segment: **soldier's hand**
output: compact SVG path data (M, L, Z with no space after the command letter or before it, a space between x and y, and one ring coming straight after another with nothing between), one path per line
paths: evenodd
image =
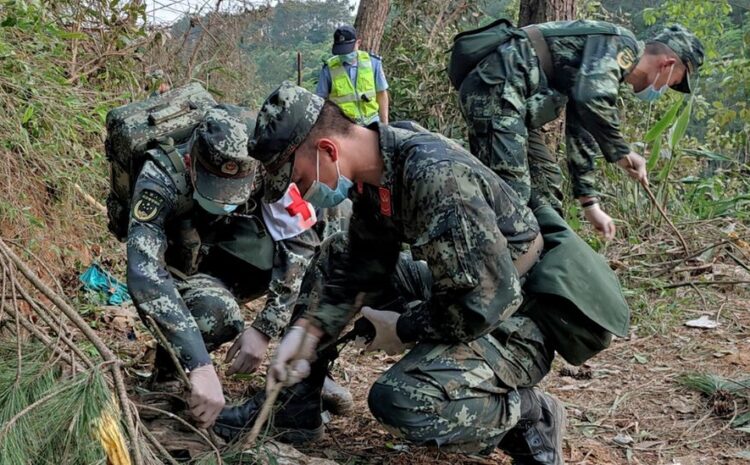
M234 359L233 363L227 371L227 375L231 375L235 373L250 373L255 371L260 365L266 353L269 342L269 337L253 327L249 327L237 339L227 353L225 362L229 362Z
M191 371L189 376L192 388L190 394L188 402L191 413L200 427L207 428L212 425L224 406L225 402L221 384L213 366L210 364L196 368Z
M646 160L640 155L634 152L631 152L616 162L630 177L641 183L648 185L648 176L646 168Z
M584 215L587 220L604 238L607 242L615 237L616 229L615 225L611 217L602 210L598 204L595 204L589 207L583 209Z
M397 335L396 324L400 314L392 311L374 309L366 306L362 308L362 315L369 320L375 328L376 332L375 338L372 341L365 349L369 351L382 350L389 355L396 355L402 353L406 350L406 346Z
M270 393L279 382L286 386L294 385L309 375L310 371L310 363L314 360L319 339L319 335L309 332L305 326L295 325L290 328L282 339L277 348L268 371L266 389Z

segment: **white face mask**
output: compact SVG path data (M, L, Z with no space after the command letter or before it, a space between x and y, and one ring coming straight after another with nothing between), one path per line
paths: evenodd
M193 198L199 205L202 209L209 213L216 215L223 216L233 212L238 208L238 205L228 204L222 204L207 198L203 196L195 189L193 193Z
M669 86L669 82L671 78L674 68L674 63L671 68L666 82L663 86L658 89L655 88L655 83L659 80L660 73L658 73L653 83L652 83L641 91L635 93L635 96L643 101L652 102L656 100L664 94L668 90Z

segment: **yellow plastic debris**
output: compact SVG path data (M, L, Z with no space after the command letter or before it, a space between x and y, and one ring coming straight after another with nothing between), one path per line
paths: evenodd
M116 412L115 408L109 408L104 411L99 419L95 434L99 440L106 454L108 465L132 465L123 434L120 425L119 418L114 413Z

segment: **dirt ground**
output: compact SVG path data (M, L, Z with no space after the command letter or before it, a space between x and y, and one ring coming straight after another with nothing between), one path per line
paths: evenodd
M706 314L720 323L716 329L698 329L676 324L668 333L639 336L640 328L636 325L627 339L616 339L611 347L580 368L568 366L558 356L551 373L542 384L543 388L559 397L565 404L569 422L565 437L565 463L583 465L626 464L679 464L684 465L749 463L750 436L730 428L731 423L747 405L732 402L721 411L706 395L681 387L676 380L684 373L708 372L736 379L745 377L750 370L750 301L737 297L726 288L724 301L709 312L697 304L695 309L683 309L683 316L689 320ZM511 464L510 460L499 451L489 457L472 457L413 446L387 433L369 413L366 400L369 387L378 376L399 358L377 353L366 354L347 347L334 368L335 380L351 390L356 403L355 413L348 417L330 417L323 442L299 449L310 456L331 459L343 464ZM248 378L225 380L230 395L237 399L262 386L261 375L253 375ZM134 341L121 341L121 350L142 350L143 344L136 341L148 337L142 334ZM256 310L261 305L259 300L249 307ZM215 354L217 360L223 360L223 352ZM248 310L249 320L255 311Z
M702 286L691 284L669 289L628 292L633 316L630 337L614 340L611 346L580 368L570 367L559 357L541 387L559 397L565 404L569 422L565 437L565 461L574 465L635 464L693 465L750 463L750 434L732 428L732 422L750 410L747 400L749 389L741 396L716 399L684 387L678 380L687 373L711 373L735 380L746 379L750 373L750 302L747 284ZM372 381L399 359L378 353L365 354L347 346L334 368L334 378L342 385L350 389L356 402L355 414L348 417L331 417L323 441L299 450L311 456L330 459L342 464L511 464L510 460L499 451L488 457L469 457L411 445L385 431L372 417L367 407L367 394ZM727 265L723 252L717 251L709 266L691 261L676 264L672 274L660 283L745 280L747 276L735 276L739 267ZM123 339L123 325L116 318L99 327L101 333L107 326L118 353L134 360L128 373L135 378L149 369L143 364L151 336L139 331ZM650 252L634 250L630 255L609 251L612 268L628 267L630 283L653 278L658 273L638 260ZM263 386L262 374L224 380L227 395L238 400ZM684 323L704 316L718 323L718 327L705 329L689 327ZM264 302L259 299L248 306L246 320L251 321ZM214 355L223 377L225 347Z
M721 416L713 412L707 398L679 386L675 381L678 376L687 372L706 371L731 377L740 377L750 371L750 301L739 300L726 303L719 316L720 327L709 330L677 327L668 335L637 336L637 327L628 339L616 340L611 347L580 369L571 369L558 356L552 373L543 382L543 388L557 396L565 403L569 424L565 437L565 463L584 465L625 464L678 464L686 465L748 463L742 454L750 445L749 435L729 429L735 410ZM351 390L356 402L356 415L348 418L334 418L328 423L325 441L303 451L311 455L331 458L343 463L428 464L511 463L500 452L483 459L443 453L409 445L387 433L370 415L366 402L369 385L397 359L377 354L360 354L353 350L345 350L335 369L336 380Z

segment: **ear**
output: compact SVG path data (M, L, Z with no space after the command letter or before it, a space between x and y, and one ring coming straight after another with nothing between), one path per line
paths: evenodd
M335 163L337 161L339 156L338 152L338 148L334 141L328 138L321 138L317 144L318 149L322 152L326 152Z
M667 68L671 68L678 61L677 58L669 56L665 56L661 62L661 67L665 69Z

